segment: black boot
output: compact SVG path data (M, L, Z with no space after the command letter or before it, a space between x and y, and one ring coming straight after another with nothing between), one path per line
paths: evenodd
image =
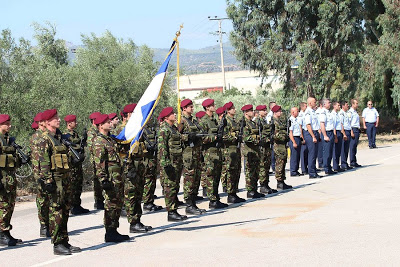
M80 205L75 205L71 210L71 214L76 215L86 214L89 213L89 210L84 208Z
M229 205L225 203L223 203L218 200L214 201L210 201L209 204L209 208L212 209L220 209L228 207Z
M139 220L139 222L133 223L130 225L130 233L145 233L151 230L152 230L152 228L151 226L147 226L143 225Z
M161 206L156 205L153 203L147 203L143 205L143 209L147 211L158 211L163 209L163 207Z
M69 249L71 253L78 253L82 251L81 248L74 246L72 246L72 245L67 242L69 241L65 241L64 243L63 241L63 245L68 249Z
M17 245L18 244L22 244L24 242L20 239L18 239L14 238L11 234L10 231L4 231L4 233L7 237L8 236L9 239L15 241Z
M125 208L124 208L121 210L120 217L127 217L127 213Z
M0 246L16 246L17 244L17 240L13 239L12 240L9 236L9 231L1 231L0 234Z
M227 193L227 187L225 186L223 186L223 192L226 193Z
M200 215L206 212L204 209L199 209L197 206L195 201L191 199L188 199L186 202L187 206L188 205L185 210L186 214L199 215Z
M256 191L248 191L247 194L247 198L251 198L253 199L258 198L265 197L265 195Z
M196 196L195 199L195 201L200 201L204 200L204 197L200 196Z
M96 201L94 205L94 208L98 210L104 210L104 202L102 201Z
M61 243L56 245L54 245L53 250L54 255L70 255L72 254L70 250L66 247L65 246L65 245Z
M270 194L277 193L278 191L274 189L270 188L268 184L265 184L260 187L260 192L266 194Z
M277 190L280 191L290 189L292 189L292 186L290 185L285 184L285 182L283 181L278 181L277 186Z
M182 221L187 219L187 216L183 215L181 215L175 210L173 211L168 211L168 221Z
M207 197L207 188L203 187L202 189L202 193L203 197Z
M105 241L106 242L114 242L116 243L126 241L130 239L131 238L127 235L121 235L120 232L119 234L115 228L108 228L107 230L106 228Z
M40 237L51 237L48 226L44 225L41 225L40 228Z
M238 197L236 193L232 193L234 194L228 194L228 203L241 203L246 201L245 199Z

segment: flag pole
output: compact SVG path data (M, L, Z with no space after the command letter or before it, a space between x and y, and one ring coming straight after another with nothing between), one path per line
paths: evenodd
M180 73L179 52L179 46L178 37L180 36L181 32L180 32L183 27L183 23L182 25L181 23L179 31L176 32L176 36L174 40L175 40L176 44L177 52L177 103L178 101L177 106L178 117L177 119L178 125L181 121L181 109L180 102L181 104L180 93L180 85L179 81L180 77Z

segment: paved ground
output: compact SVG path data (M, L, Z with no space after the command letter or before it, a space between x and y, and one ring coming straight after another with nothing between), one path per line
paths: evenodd
M287 178L287 183L294 185L295 189L258 200L251 200L242 205L232 205L226 210L209 212L202 216L195 216L182 223L167 223L166 212L161 212L144 215L142 221L154 227L154 231L147 234L131 234L134 239L129 242L118 244L105 244L102 222L103 212L93 212L88 215L70 218L69 225L71 243L83 248L84 252L70 256L53 256L51 241L38 237L39 227L35 203L18 203L13 219L13 235L24 240L24 245L9 249L0 248L0 266L41 266L45 265L70 266L94 265L101 266L124 265L168 266L197 265L207 266L214 265L304 265L391 266L400 266L400 203L399 199L400 185L399 165L400 159L400 144L381 147L375 150L363 149L359 150L358 162L365 167L315 181L304 178ZM84 207L93 208L92 192L83 195ZM128 234L129 230L126 218L120 218L120 232ZM208 201L198 205L203 208L208 208ZM160 198L155 201L162 205L164 200ZM239 195L244 197L246 193L242 190ZM222 194L222 200L226 202L226 195ZM243 188L244 180L242 175L241 188ZM160 188L155 192L160 196Z

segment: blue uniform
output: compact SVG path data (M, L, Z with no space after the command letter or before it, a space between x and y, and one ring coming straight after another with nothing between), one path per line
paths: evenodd
M362 113L362 117L364 118L367 129L366 130L368 138L369 143L369 147L372 148L376 147L376 123L379 116L379 115L378 111L374 108L375 107L369 108L368 107L364 109Z
M322 132L320 137L321 137L318 141L318 150L317 154L318 160L318 166L319 168L323 168L323 139ZM318 120L318 124L319 122L320 124L319 117L322 111L322 108L318 108L316 111L317 116Z
M320 128L319 122L316 114L314 110L309 107L308 107L305 112L304 123L303 128L304 132L304 136L307 148L308 148L308 167L309 175L311 176L315 176L317 175L316 170L316 161L318 150L318 142L316 143L313 142L313 138L307 130L307 125L310 125L314 135L317 140L319 139L319 135L318 131Z
M339 114L340 113L333 110L331 113L334 119L337 139L337 143L334 143L333 152L333 169L335 170L339 170L340 168L340 159L342 147L343 140L343 136L342 132L343 124L342 119Z
M354 138L350 137L350 166L354 166L358 165L356 156L357 152L357 148L359 140L360 132L360 125L359 116L357 112L352 108L350 108L349 112L351 115L350 119L350 123L352 130L354 134Z
M320 112L319 120L320 118L320 123L325 125L325 129L327 137L329 137L329 141L325 141L324 137L322 135L321 137L321 141L323 144L323 165L325 173L327 174L332 171L331 163L332 159L332 154L334 142L334 135L335 121L332 115L327 109L323 108L321 114Z
M301 147L300 158L302 173L304 174L308 174L308 150L306 144L302 144ZM298 117L297 117L299 122L302 126L303 128L304 122L305 111L300 111Z
M291 125L289 128L290 131L292 131L294 139L297 145L297 148L294 148L294 146L292 140L289 141L289 146L291 150L290 163L290 173L292 176L297 175L299 167L300 158L301 146L301 125L300 123L301 119L295 118L292 116L288 119L291 121Z
M351 135L351 125L350 123L351 115L348 111L344 112L346 111L340 110L339 115L343 124L344 131L346 135L347 139L348 140L344 140L344 135L343 138L341 153L341 168L344 169L348 168L349 165L348 165L347 161L349 152Z

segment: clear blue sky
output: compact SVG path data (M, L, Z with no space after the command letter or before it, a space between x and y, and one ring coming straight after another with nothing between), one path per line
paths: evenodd
M217 37L209 34L218 30L218 23L214 21L209 21L208 16L226 17L226 0L169 0L116 0L112 1L96 0L71 0L67 1L49 0L0 0L0 29L9 28L16 39L23 37L31 40L33 35L32 21L44 24L47 20L57 26L57 37L76 44L81 44L80 35L93 33L100 35L109 29L114 36L125 39L132 38L137 45L145 44L153 48L169 48L173 38L181 23L185 24L180 39L181 48L195 49L217 44ZM222 22L223 31L229 33L233 29L230 20L226 20ZM228 39L228 34L223 37L225 43Z

